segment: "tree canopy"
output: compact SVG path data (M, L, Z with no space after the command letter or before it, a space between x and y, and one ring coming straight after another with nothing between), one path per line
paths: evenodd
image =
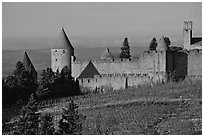
M128 58L128 60L131 56L130 53L130 49L129 44L127 36L124 40L123 45L122 44L121 49L120 58Z

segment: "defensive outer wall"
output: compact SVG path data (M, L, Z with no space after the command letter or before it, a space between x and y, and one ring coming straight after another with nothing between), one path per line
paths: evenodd
M184 78L187 76L193 78L197 78L202 76L202 50L194 49L196 50L185 51L187 50L173 51L147 51L142 54L138 59L132 60L93 60L92 62L98 71L102 76L96 76L93 78L89 78L79 79L79 83L81 86L88 87L93 90L97 88L103 87L115 89L122 89L133 86L137 86L149 84L168 82L170 78L173 75L177 77ZM76 61L72 63L72 76L77 78L85 68L89 61Z

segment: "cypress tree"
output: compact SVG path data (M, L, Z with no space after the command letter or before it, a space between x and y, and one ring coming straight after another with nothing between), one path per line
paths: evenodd
M157 44L156 38L153 38L151 42L150 41L149 50L156 50Z
M130 49L129 44L127 36L124 40L123 45L122 44L121 49L120 58L130 58L131 57L130 53Z

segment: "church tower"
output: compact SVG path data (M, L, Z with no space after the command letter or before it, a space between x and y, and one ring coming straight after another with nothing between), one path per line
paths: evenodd
M51 50L51 67L54 72L56 72L58 70L60 73L62 69L63 69L66 65L71 72L71 64L72 56L74 56L74 49L67 36L64 29L62 28L60 33L53 48Z
M189 49L191 44L192 34L192 21L184 21L183 32L183 48L185 49Z

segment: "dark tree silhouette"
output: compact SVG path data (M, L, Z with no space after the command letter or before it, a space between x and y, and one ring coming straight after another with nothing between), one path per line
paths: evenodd
M59 129L58 134L65 135L78 135L82 134L82 123L84 119L85 121L85 116L82 116L84 115L78 113L78 107L76 103L75 103L73 99L72 98L67 107L68 108L63 108L63 112L62 117L59 122Z
M128 58L128 60L131 56L130 53L130 49L129 44L127 36L124 40L123 45L122 44L121 49L120 58Z
M170 38L166 37L164 37L165 42L167 46L171 45Z
M45 115L41 117L41 121L40 132L41 135L53 135L55 132L53 121L53 116L50 114L45 114Z
M52 98L69 96L76 95L77 95L81 92L77 91L81 89L77 88L77 85L78 87L76 80L75 82L72 76L71 78L71 73L69 69L66 67L64 67L61 72L62 73L57 72L53 72L51 68L47 68L47 70L44 70L42 74L41 75L42 77L40 81L39 82L39 86L36 94L37 94L38 99Z
M151 42L150 41L149 50L156 50L157 44L156 38L153 38Z
M13 129L15 129L14 134L23 135L34 135L39 134L39 115L41 115L37 112L38 110L38 105L35 99L34 100L34 96L35 95L31 94L28 104L22 109L21 115L19 119L16 123L16 127Z
M30 96L32 92L33 94L36 90L38 85L37 84L33 77L32 73L28 71L26 71L22 62L18 61L16 64L16 68L13 72L13 75L10 75L3 80L3 89L2 87L3 93L3 105L6 105L14 103L18 101L18 100L22 100L26 102Z

